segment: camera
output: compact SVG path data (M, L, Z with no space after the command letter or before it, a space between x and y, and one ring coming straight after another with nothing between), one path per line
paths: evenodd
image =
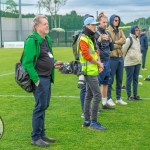
M78 84L78 88L82 89L83 85L84 87L85 82L85 78L83 74L81 74L79 75Z

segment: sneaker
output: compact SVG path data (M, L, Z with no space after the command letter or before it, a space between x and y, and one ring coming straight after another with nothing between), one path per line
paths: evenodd
M128 100L131 100L129 101L134 100L134 97L132 96L128 96Z
M100 130L105 130L108 129L97 122L91 122L90 127L91 129Z
M120 100L116 100L116 103L119 104L123 105L127 105L127 103L121 99Z
M108 105L111 106L115 106L117 104L114 103L112 99L109 99L107 102Z
M116 108L113 108L111 105L110 107L107 103L104 105L102 105L103 110L104 109L108 109L113 110Z
M84 121L83 125L81 126L84 127L89 127L91 123L91 121Z
M56 139L52 138L50 138L45 135L46 136L42 136L41 139L46 142L51 143L55 143L56 141Z
M84 113L82 113L81 116L81 118L84 118Z
M49 144L41 139L34 141L32 139L31 144L33 145L41 147L49 147Z
M147 70L147 68L142 68L142 70Z
M139 97L141 96L134 96L134 100L143 100Z
M126 86L124 84L121 88L122 90L126 90Z

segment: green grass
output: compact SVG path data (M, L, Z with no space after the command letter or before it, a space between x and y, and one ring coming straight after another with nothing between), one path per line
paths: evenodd
M117 105L116 110L110 111L103 110L99 117L99 122L104 125L109 129L106 131L96 131L88 129L82 128L83 119L80 117L81 113L81 107L79 98L59 97L54 96L79 96L79 89L77 88L77 84L78 78L74 75L66 75L59 73L61 72L56 71L56 77L55 83L52 87L52 96L50 106L46 112L46 126L47 130L46 132L48 136L56 138L57 142L51 145L51 147L46 149L57 150L119 150L150 150L150 89L150 81L144 81L144 78L138 80L144 84L139 86L139 95L143 98L148 98L141 101L135 102L128 102L128 106L121 106ZM20 95L31 96L33 95L25 92L15 83L14 78L14 73L6 76L0 76L0 84L1 82L0 91L0 101L0 116L4 119L5 129L4 134L0 142L0 149L5 150L26 150L43 149L35 147L30 144L31 138L31 122L32 112L34 105L34 99L31 97L21 97L5 96L8 95ZM0 75L9 73L14 72L14 67L15 63L19 60L22 50L20 49L0 49ZM73 60L73 56L72 52L70 48L54 48L55 58L67 62ZM147 66L148 70L139 72L144 76L142 77L147 77L150 72L150 63L147 59ZM122 93L122 97L126 100L126 93L124 90ZM148 59L150 56L150 50L147 57ZM113 91L113 96L115 96L115 91ZM124 78L125 81L125 75Z

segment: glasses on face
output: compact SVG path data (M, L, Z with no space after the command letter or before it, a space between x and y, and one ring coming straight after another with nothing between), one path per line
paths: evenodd
M114 20L114 22L119 22L119 20Z
M134 30L137 31L141 31L138 29Z

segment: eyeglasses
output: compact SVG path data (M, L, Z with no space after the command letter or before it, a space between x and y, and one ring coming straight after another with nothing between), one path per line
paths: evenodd
M141 31L138 29L134 30L137 31Z
M119 22L119 20L114 20L115 22Z

